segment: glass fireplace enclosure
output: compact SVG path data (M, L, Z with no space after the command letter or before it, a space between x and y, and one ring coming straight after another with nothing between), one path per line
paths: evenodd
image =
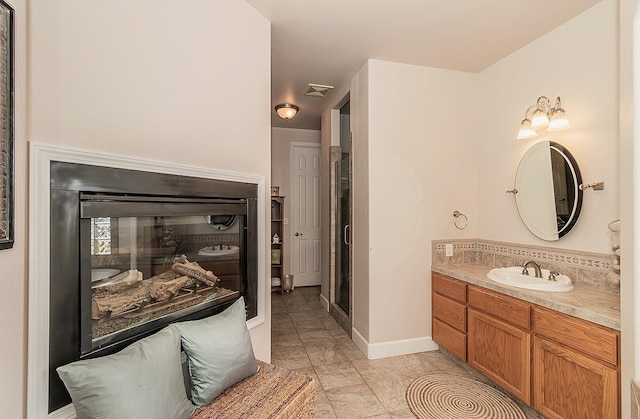
M80 193L80 239L81 277L90 274L90 280L81 280L81 335L81 355L127 337L155 322L166 323L196 311L239 297L246 264L246 241L244 236L247 208L246 202L232 200L128 196Z
M257 316L257 248L257 185L245 183L58 162L51 163L50 297L49 412L65 405L71 400L54 370L59 366L81 359L111 354L175 321L194 320L221 312L241 296L245 299L247 319Z

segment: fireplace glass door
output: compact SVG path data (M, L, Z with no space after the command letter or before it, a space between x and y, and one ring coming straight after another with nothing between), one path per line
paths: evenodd
M81 305L82 353L87 353L115 341L120 341L138 333L141 328L167 323L195 312L237 298L241 295L246 262L245 242L246 204L231 202L132 202L126 199L100 196L84 196L81 202Z

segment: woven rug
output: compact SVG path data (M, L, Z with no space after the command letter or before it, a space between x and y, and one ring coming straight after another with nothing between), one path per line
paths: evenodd
M450 374L428 374L417 379L407 387L406 396L409 407L413 414L420 419L461 419L480 418L503 419L526 419L525 414L513 400L494 388L475 380Z

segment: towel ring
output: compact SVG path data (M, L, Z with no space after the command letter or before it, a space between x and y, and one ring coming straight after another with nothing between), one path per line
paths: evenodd
M468 219L466 215L456 210L453 213L455 227L461 230L467 227L468 223Z

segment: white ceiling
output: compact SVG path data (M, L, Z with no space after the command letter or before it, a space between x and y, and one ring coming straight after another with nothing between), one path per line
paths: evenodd
M478 72L563 23L600 1L595 0L323 0L246 0L272 23L272 126L308 129L320 129L320 113L337 98L332 96L347 84L368 58L471 72ZM273 107L280 103L293 103L301 108L294 120L284 121L277 117ZM326 98L303 96L308 83L336 86L335 90Z

